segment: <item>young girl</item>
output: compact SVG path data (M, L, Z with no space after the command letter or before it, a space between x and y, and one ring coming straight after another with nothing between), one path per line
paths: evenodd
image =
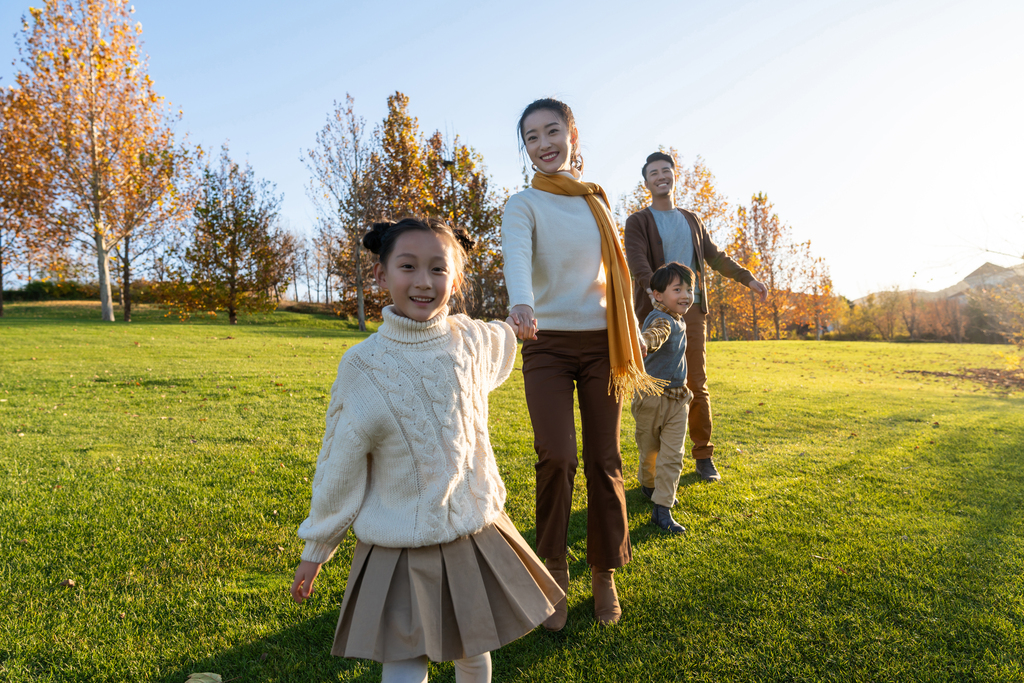
M522 340L525 393L535 435L537 550L564 592L568 589L567 536L578 451L574 434L574 390L578 396L583 440L583 465L587 483L587 561L591 568L595 618L602 624L615 624L622 614L612 573L631 559L619 440L622 400L638 389L652 394L659 382L643 373L643 349L632 305L630 276L604 191L597 184L580 182L583 164L574 117L566 103L543 98L528 105L519 119L518 134L536 172L530 187L510 197L505 207L501 230L505 280L510 298L512 323ZM558 631L566 624L567 606L562 600L544 626Z
M488 394L512 373L517 337L506 322L487 323L448 313L448 302L462 285L464 257L474 243L464 229L453 229L441 221L407 218L395 223L376 223L362 243L380 257L373 274L393 299L376 334L345 352L332 388L323 442L313 483L310 515L298 529L306 543L291 591L299 604L312 593L314 579L351 526L357 539L332 650L334 655L383 661L383 682L427 681L427 661L454 661L458 683L491 681L490 651L524 635L550 615L563 594L503 511L506 494L488 437Z

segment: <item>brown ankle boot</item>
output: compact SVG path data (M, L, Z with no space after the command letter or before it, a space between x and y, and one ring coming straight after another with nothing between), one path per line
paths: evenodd
M614 625L620 620L622 614L613 577L614 569L603 570L592 566L592 586L594 601L594 610L597 621L603 625Z
M569 574L566 556L558 558L549 558L545 560L545 566L558 585L567 596L569 583ZM554 605L555 612L542 623L545 628L552 631L559 631L565 626L567 619L567 597L564 597Z

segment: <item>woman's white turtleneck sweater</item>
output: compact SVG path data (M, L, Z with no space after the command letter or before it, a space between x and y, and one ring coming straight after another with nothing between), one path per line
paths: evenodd
M461 315L440 314L426 323L404 318L387 306L379 331L343 354L326 415L326 428L313 482L310 515L300 526L298 536L307 542L301 559L321 563L329 559L350 527L362 542L389 547L418 547L447 542L474 533L495 520L502 511L507 494L496 465L488 434L488 394L510 376L516 353L516 338L511 328L503 322L486 323Z
M510 197L505 206L501 228L501 238L504 263L503 271L511 306L525 304L532 307L540 330L579 331L607 329L606 279L601 252L601 238L597 223L584 197L557 195L530 187Z

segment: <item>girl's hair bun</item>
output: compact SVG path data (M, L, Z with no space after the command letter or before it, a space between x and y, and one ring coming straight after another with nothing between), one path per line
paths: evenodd
M453 234L457 242L467 254L472 251L476 244L476 242L470 235L466 228L460 226L456 226L451 228Z
M369 231L363 237L363 246L373 253L379 255L381 251L387 231L395 224L389 221L374 223Z

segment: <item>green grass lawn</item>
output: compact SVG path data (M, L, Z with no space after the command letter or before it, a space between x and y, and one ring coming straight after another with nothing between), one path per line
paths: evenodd
M1002 366L998 346L740 341L708 346L720 485L699 484L692 473L683 474L675 516L690 531L685 538L670 537L649 525L650 506L637 489L633 424L627 408L623 418L623 447L634 561L616 574L625 616L616 628L594 625L585 557L584 480L580 471L570 537L573 554L569 625L559 634L538 630L493 654L496 681L1021 681L1024 669L1024 393L903 371ZM342 353L364 336L345 320L285 313L242 318L236 327L221 317L182 323L144 306L133 311L135 323L102 324L94 305L8 304L0 328L0 681L184 681L191 672L209 671L244 682L379 681L379 664L333 658L328 653L354 542L350 536L320 576L314 598L300 607L287 592L302 547L294 532L306 514L329 388ZM492 442L509 491L508 512L529 541L534 539L532 435L518 372L491 399ZM431 680L454 681L451 664L432 665Z

